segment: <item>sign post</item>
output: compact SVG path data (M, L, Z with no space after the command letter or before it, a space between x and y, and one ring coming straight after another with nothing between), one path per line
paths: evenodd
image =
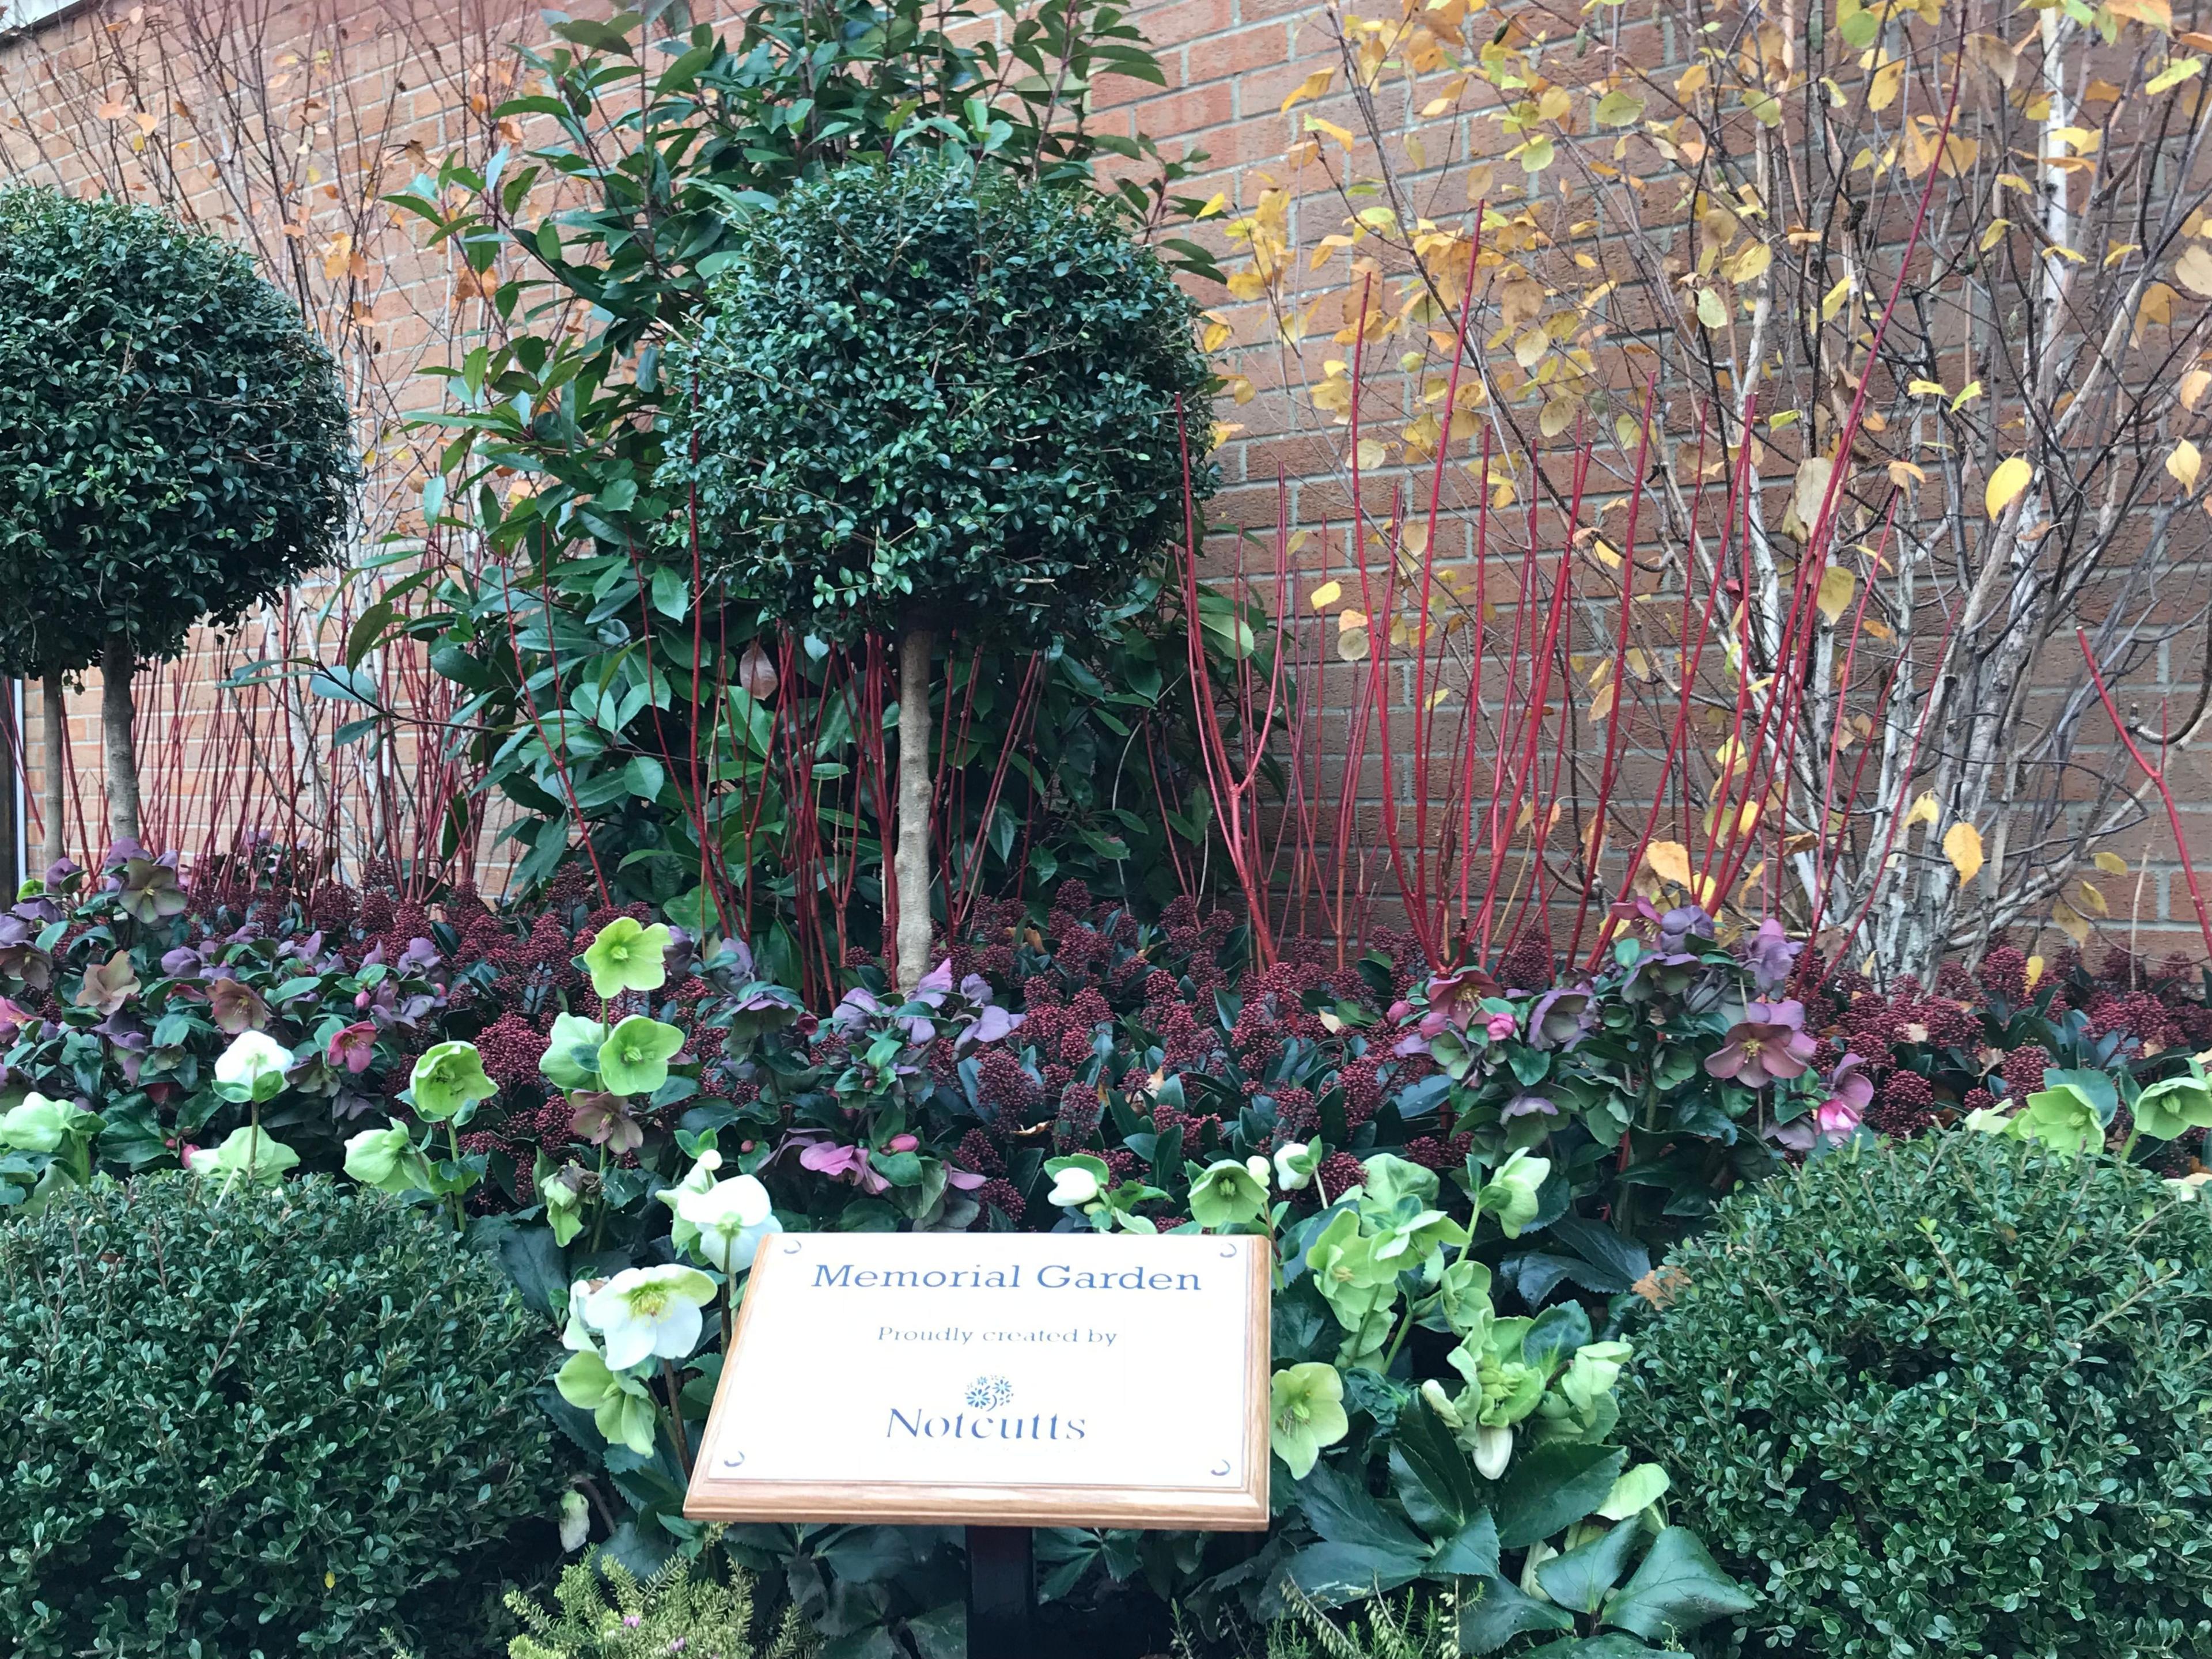
M969 1650L972 1659L1033 1654L1034 1564L1029 1528L1041 1525L1264 1530L1268 1523L1269 1301L1273 1262L1267 1240L1249 1236L775 1234L757 1255L692 1475L684 1512L696 1520L844 1522L967 1526L970 1563Z

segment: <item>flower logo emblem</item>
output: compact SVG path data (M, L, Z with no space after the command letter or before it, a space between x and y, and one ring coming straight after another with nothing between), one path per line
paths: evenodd
M1003 1406L1012 1399L1011 1382L1002 1376L978 1376L967 1389L964 1397L966 1403L971 1407L979 1410L987 1410Z

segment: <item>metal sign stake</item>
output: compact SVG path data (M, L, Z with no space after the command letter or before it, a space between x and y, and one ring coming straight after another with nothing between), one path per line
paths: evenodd
M969 1659L1033 1659L1036 1597L1032 1534L1030 1528L970 1525L965 1529L969 1577L967 1610L967 1652Z

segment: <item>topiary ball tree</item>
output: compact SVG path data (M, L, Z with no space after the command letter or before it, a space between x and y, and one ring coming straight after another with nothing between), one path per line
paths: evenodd
M933 642L949 628L973 639L1041 646L1127 589L1184 525L1187 499L1212 494L1212 469L1183 461L1186 417L1192 456L1207 452L1209 371L1194 340L1195 306L1098 195L1036 185L941 159L852 166L796 187L747 226L683 370L692 384L669 448L674 480L696 488L700 530L715 574L786 623L841 641L874 631L896 638L899 668L896 974L908 991L927 968L930 913L928 694Z
M2102 1157L2071 1160L2016 1142L1961 1132L1889 1148L1842 1151L1732 1196L1662 1273L1662 1310L1634 1336L1637 1359L1621 1385L1622 1433L1668 1469L1676 1514L1765 1599L1744 1620L1748 1646L1820 1659L1898 1659L1965 1654L2088 1658L2212 1654L2212 1208L2145 1171Z
M147 208L21 186L0 191L0 580L10 599L0 611L0 672L45 679L48 746L47 856L60 857L62 678L100 663L112 837L137 839L139 813L131 679L137 664L179 656L197 623L229 623L335 556L346 525L354 477L348 406L332 358L289 300L259 276L244 252Z

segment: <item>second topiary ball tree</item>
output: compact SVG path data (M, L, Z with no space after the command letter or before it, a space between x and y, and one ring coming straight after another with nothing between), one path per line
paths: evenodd
M131 683L137 664L176 658L198 622L228 624L335 556L347 523L354 473L346 401L332 358L288 298L259 276L244 252L148 209L33 187L0 191L0 672L46 682L48 861L60 855L62 679L100 664L111 838L138 838L139 808Z
M873 632L896 640L899 680L896 972L908 993L927 969L931 934L929 689L933 647L945 632L1039 647L1127 588L1184 526L1183 411L1194 458L1207 451L1209 370L1194 340L1196 307L1095 192L1032 185L951 158L854 165L799 186L750 222L689 356L688 429L672 434L670 472L695 489L706 555L732 594L799 631L844 641ZM1200 459L1189 483L1202 500L1213 476Z

